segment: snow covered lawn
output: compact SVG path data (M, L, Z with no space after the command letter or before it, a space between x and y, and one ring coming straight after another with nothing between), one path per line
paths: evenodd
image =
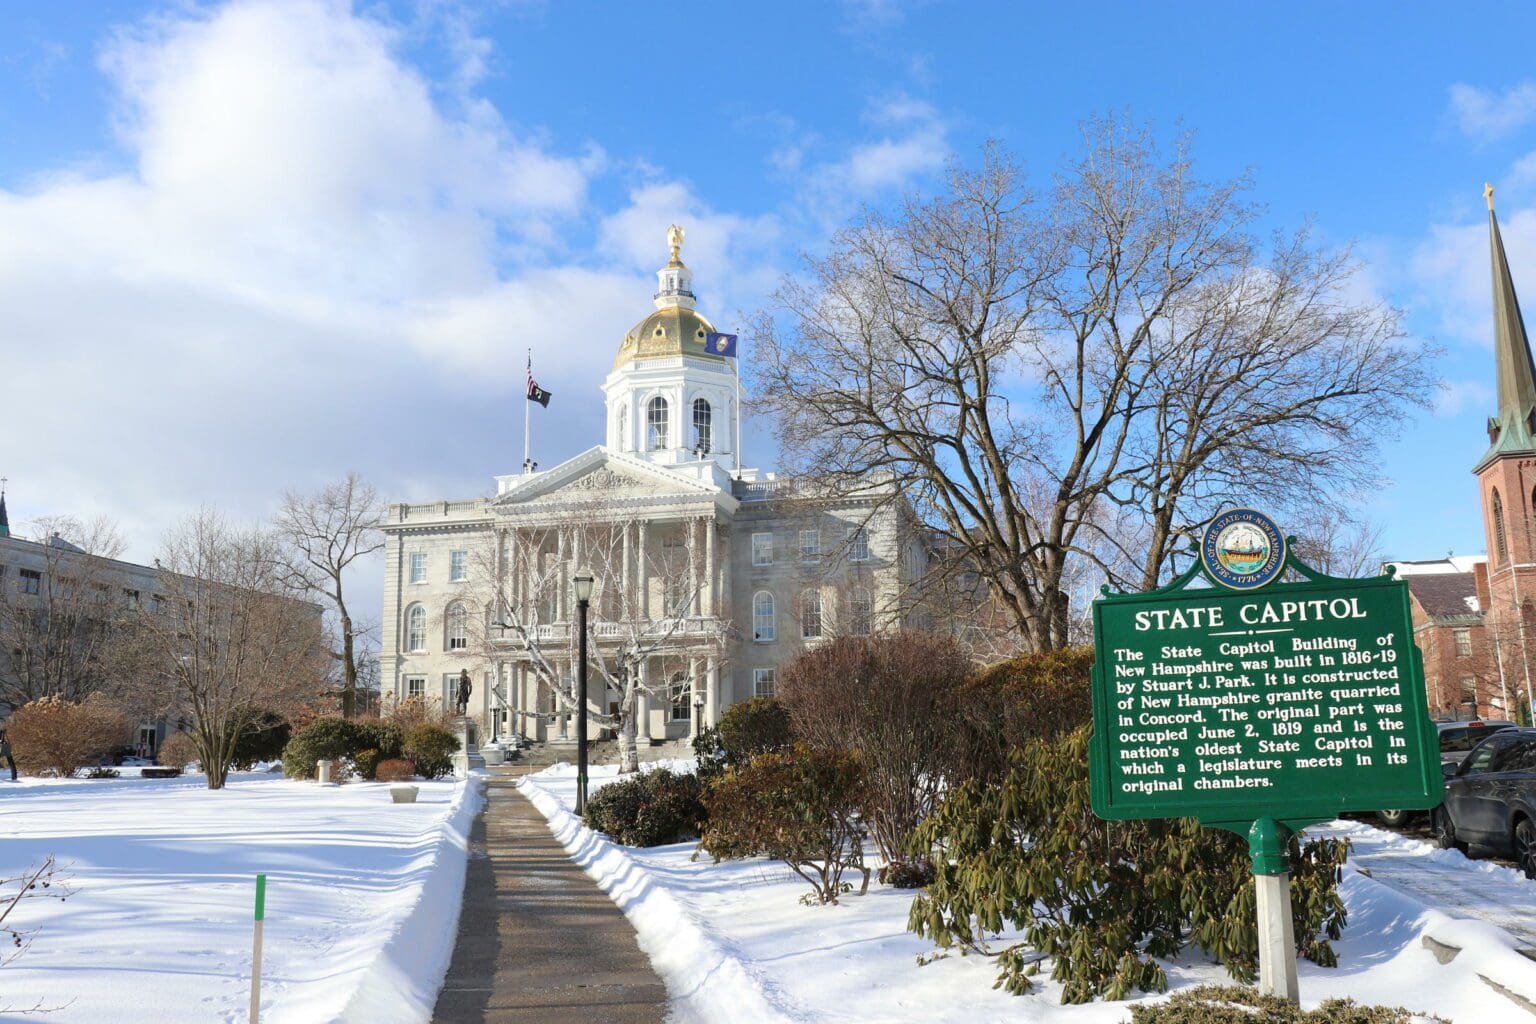
M562 764L525 778L520 783L574 859L597 880L634 923L642 946L668 986L678 1024L733 1024L878 1022L1116 1024L1129 1018L1124 1002L1061 1007L1058 987L1043 977L1035 994L1016 998L991 988L996 972L986 958L953 956L919 968L914 961L934 948L904 930L912 893L874 885L866 897L849 896L840 907L805 907L797 900L809 888L778 863L758 861L713 864L704 856L694 861L692 843L642 850L619 846L583 826L574 814L575 768ZM1479 972L1536 1001L1536 965L1514 952L1517 941L1493 924L1459 918L1460 908L1436 908L1408 893L1347 869L1342 889L1351 917L1334 970L1301 963L1301 990L1308 1006L1335 995L1435 1012L1461 1024L1533 1019L1478 978ZM1225 971L1195 955L1167 965L1174 988L1227 979ZM1461 871L1472 891L1487 870L1474 862L1434 858L1445 871ZM1426 932L1465 951L1442 966L1420 941ZM1377 853L1372 829L1340 821L1332 824ZM593 768L594 788L614 778L614 767Z
M128 778L113 780L32 780L0 784L0 873L11 877L51 852L77 893L66 902L37 900L18 909L25 927L39 927L31 950L0 972L0 1007L14 1009L42 1003L63 1008L39 1018L52 1022L233 1022L247 1019L254 875L268 875L263 979L263 1024L320 1024L331 1021L410 1022L427 1020L452 952L462 891L469 828L481 801L482 779L421 783L416 805L394 805L385 784L357 783L324 788L270 774L237 773L223 792L209 792L200 776L163 780Z

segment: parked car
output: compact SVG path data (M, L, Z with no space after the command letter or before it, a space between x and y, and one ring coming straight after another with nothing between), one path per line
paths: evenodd
M1440 756L1442 765L1459 763L1481 741L1495 732L1515 727L1515 723L1504 720L1472 720L1472 721L1437 722ZM1383 823L1392 827L1402 827L1423 812L1412 810L1390 809L1377 812L1376 816Z
M1470 845L1485 846L1514 857L1527 878L1536 879L1536 728L1513 728L1498 731L1481 742L1457 765L1445 764L1446 792L1443 804L1430 814L1437 846L1464 850Z

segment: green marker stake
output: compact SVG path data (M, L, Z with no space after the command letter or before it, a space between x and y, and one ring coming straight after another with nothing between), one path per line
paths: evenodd
M256 879L256 889L253 932L253 954L249 1020L251 1024L258 1024L259 1020L260 998L259 999L266 878L266 874L257 874Z

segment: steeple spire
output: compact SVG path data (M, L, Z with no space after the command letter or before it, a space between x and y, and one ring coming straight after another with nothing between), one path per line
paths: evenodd
M1479 463L1479 468L1497 455L1536 451L1536 438L1533 434L1533 420L1536 416L1536 369L1493 205L1493 186L1486 184L1483 193L1488 206L1492 273L1492 289L1495 335L1494 342L1498 405L1497 415L1489 421L1488 428L1491 447Z
M10 527L5 499L5 486L8 479L4 477L0 477L0 537L10 537Z

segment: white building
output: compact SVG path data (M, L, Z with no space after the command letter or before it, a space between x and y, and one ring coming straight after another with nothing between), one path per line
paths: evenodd
M549 470L495 477L495 497L389 506L382 644L382 687L399 697L418 694L450 704L461 670L475 683L469 711L493 737L514 729L535 740L574 738L569 715L551 716L553 702L531 667L536 653L567 678L573 670L575 605L569 580L582 567L597 576L589 635L598 647L622 637L655 637L657 648L639 669L648 691L637 716L641 744L686 737L698 718L712 725L726 705L774 692L777 669L810 644L837 633L879 630L904 624L907 591L922 569L922 549L907 506L877 484L853 497L816 497L813 488L739 466L737 360L708 350L715 326L696 310L690 272L680 259L681 229L670 230L670 261L659 271L654 310L623 335L612 370L601 384L606 410L606 441ZM594 710L608 709L616 695L593 678L587 691Z

